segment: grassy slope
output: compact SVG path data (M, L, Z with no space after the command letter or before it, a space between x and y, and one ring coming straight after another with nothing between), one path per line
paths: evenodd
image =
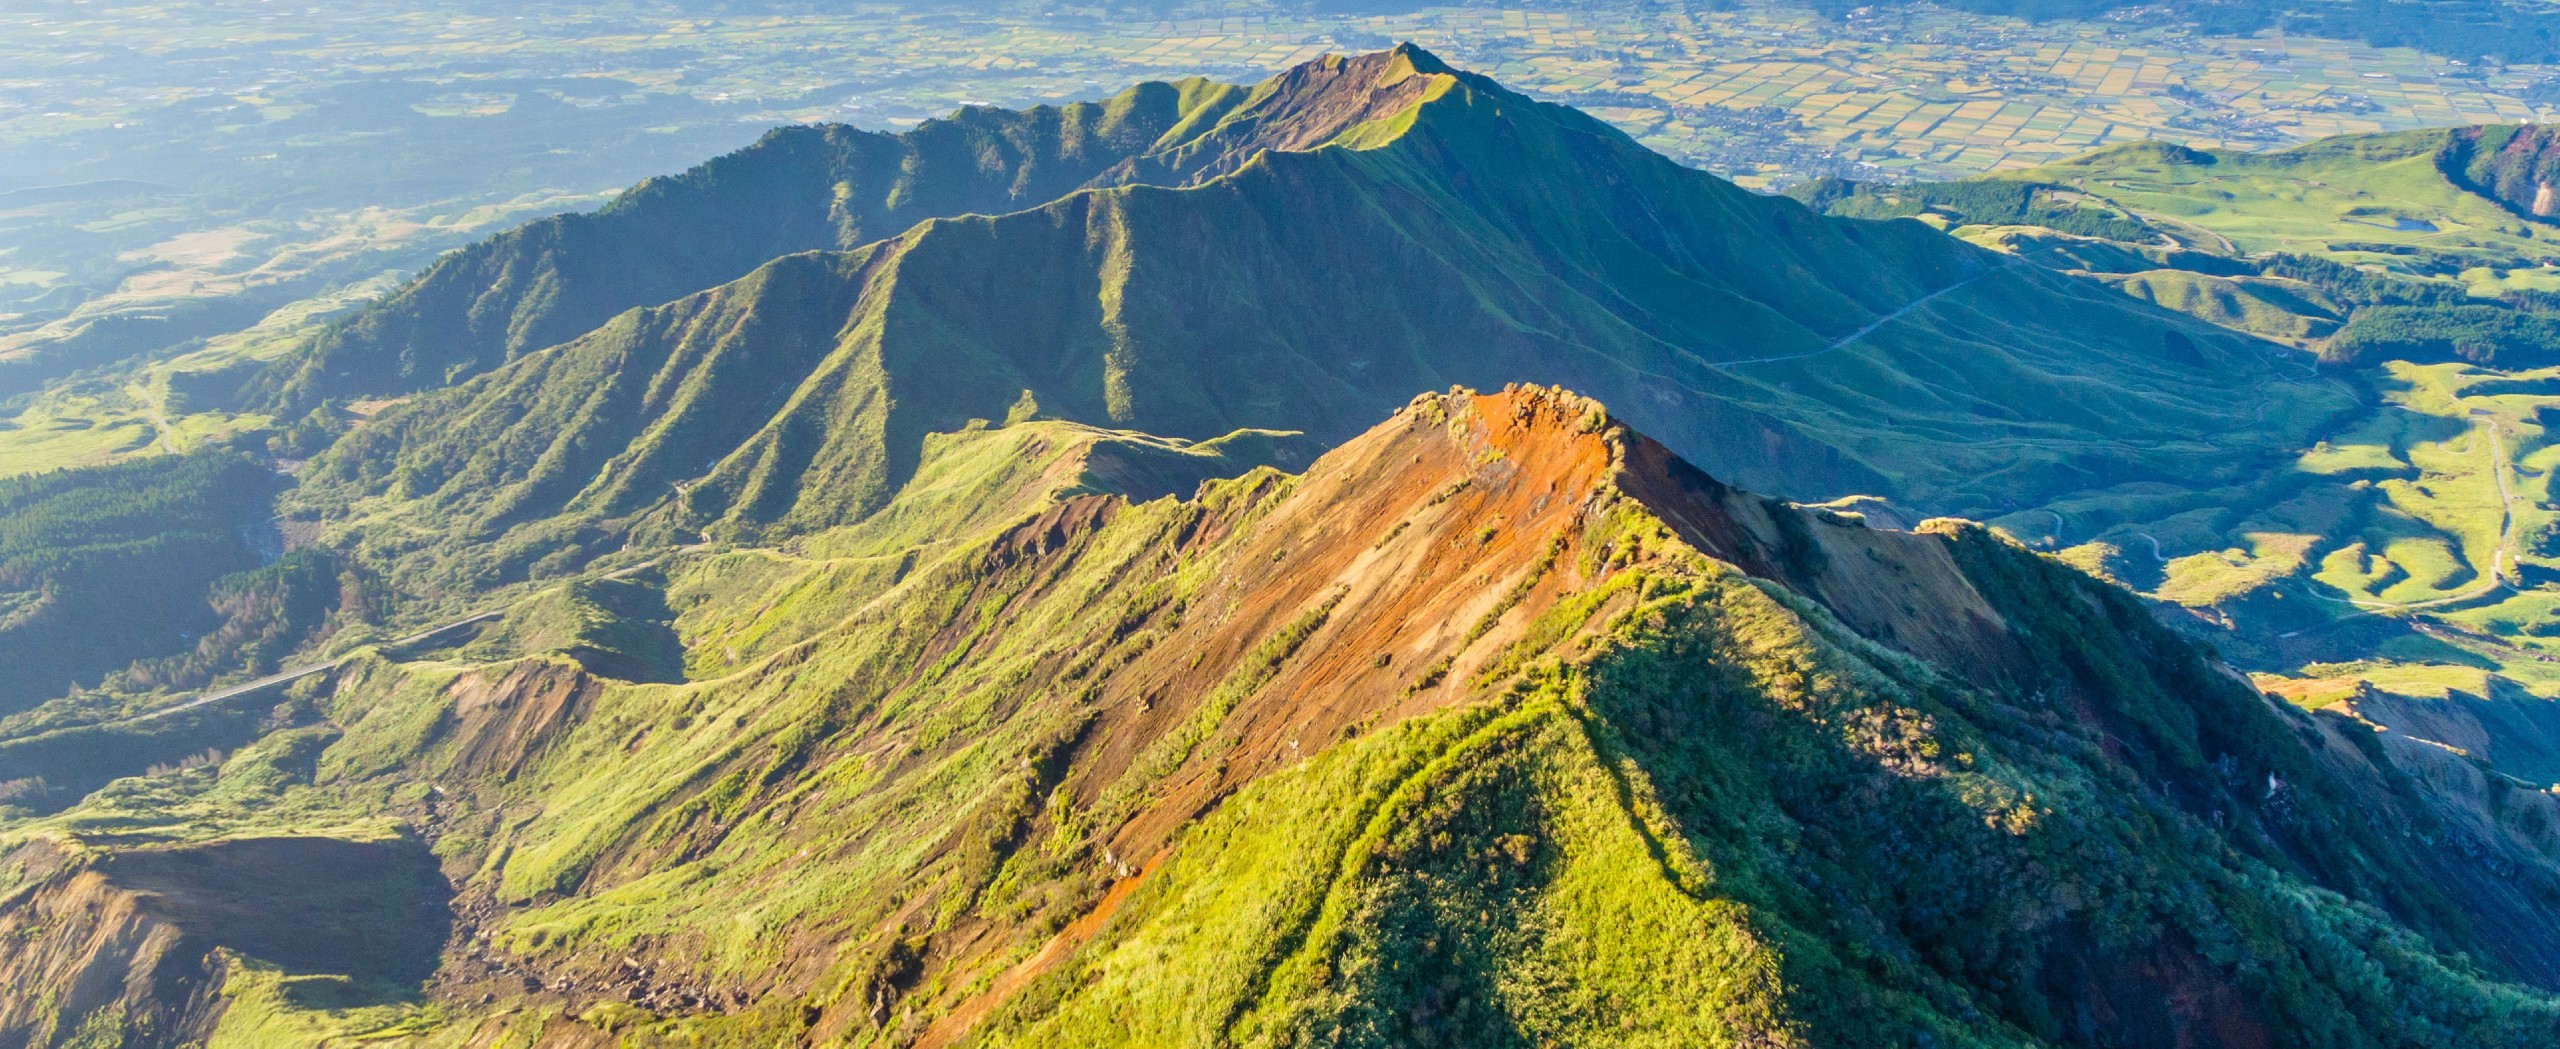
M427 1043L608 1028L646 1044L769 1044L777 1039L1150 1045L1249 1042L1680 1044L2031 1044L2075 1038L2074 1002L2102 1002L2117 1033L2208 1023L2286 1044L2528 1044L2554 1022L2550 1000L2447 963L2427 935L2524 967L2491 929L2529 936L2551 915L2470 885L2464 864L2369 832L2374 811L2439 818L2304 739L2353 739L2279 714L2153 626L2137 606L1974 528L1891 534L1805 516L1711 482L1569 395L1426 398L1296 478L1256 471L1183 501L1079 496L1079 461L1063 424L1038 423L946 436L889 512L783 550L692 554L667 571L677 631L696 656L688 682L618 684L557 663L364 663L329 700L343 733L306 764L278 752L134 783L45 824L50 835L196 838L241 833L261 820L405 820L432 829L469 929L426 1003L292 998L256 965L237 970L222 1039L426 1028ZM246 790L272 799L243 809L212 803ZM565 990L526 996L520 973Z
M2326 311L2296 284L2262 278L2238 278L2164 269L2128 274L2114 283L2130 296L2222 326L2273 340L2300 345L2334 332L2337 322L2321 315Z
M2118 813L2133 863L2101 874L2062 854L2112 789L2061 758L2038 759L1969 732L1967 715L1931 704L1888 656L1836 649L1788 629L1821 631L1758 590L1722 580L1688 590L1657 577L1657 603L1630 610L1593 663L1533 675L1496 703L1409 723L1257 784L1204 825L1081 958L998 1020L988 1044L1193 1045L1296 1042L1514 1044L1896 1044L1924 1034L1946 1045L2029 1045L2070 1037L2074 1021L2021 983L2065 983L2063 951L2019 945L2014 918L1988 918L2005 932L1956 933L1865 890L1880 883L1978 921L2002 909L1971 897L1996 883L2008 906L2034 910L2041 866L2071 871L2068 893L2147 900L2148 913L2104 919L2096 953L2135 953L2175 911L2196 905L2219 914L2181 932L2249 955L2362 922L2319 894L2251 898L2282 882L2244 860L2195 882L2154 859L2153 814ZM2243 982L2244 991L2189 991L2226 1038L2273 1020L2306 1045L2430 1037L2325 1017L2320 971L2347 959L2310 959ZM1871 763L1902 766L1913 779L1883 791L1870 845L1842 847L1838 825L1806 825L1804 801L1878 773ZM1732 678L1822 674L1804 707L1777 714L1698 700ZM2393 977L2346 994L2365 1017L2425 984L2457 988L2468 980L2414 956L2383 957ZM2069 992L2110 1011L2117 1036L2172 1021L2146 1014L2139 980L2120 973ZM2493 990L2493 1019L2457 1037L2530 1040L2549 1017L2525 995ZM1928 725L1917 738L1832 725L1849 712ZM1931 861L1871 869L1902 835L1928 839ZM1347 811L1357 818L1310 826L1303 813ZM1982 992L1983 976L2004 970L2011 993ZM1702 661L1699 634L1732 646ZM1936 961L1895 957L1900 939Z
M1241 1034L1391 1040L1871 1040L1926 1031L1990 1044L2071 1033L2055 1001L2118 991L2126 1025L2171 1029L2193 1017L2130 1015L2162 997L2201 1001L2210 1021L2306 1039L2519 1041L2548 1026L2547 1003L2441 960L2450 944L2527 975L2548 903L2359 828L2376 806L2443 823L2335 734L2317 748L2112 599L1974 531L1925 540L1843 529L1642 469L1632 499L1552 498L1601 489L1574 443L1524 448L1502 421L1561 411L1551 435L1603 425L1590 410L1428 401L1400 421L1420 451L1370 449L1373 474L1248 475L1187 502L1076 498L1077 492L1175 493L1281 450L1267 433L1198 446L1050 421L970 426L1044 411L1207 435L1296 395L1348 416L1375 316L1325 307L1389 287L1484 334L1466 345L1546 358L1561 330L1617 339L1629 360L1719 377L1691 357L1847 330L1929 287L1910 275L1965 259L1901 226L1826 226L1794 239L1798 268L1738 266L1698 230L1811 219L1652 160L1568 113L1537 107L1528 133L1572 172L1630 177L1625 206L1678 204L1639 223L1529 206L1538 186L1450 189L1432 172L1484 170L1521 145L1483 111L1527 105L1474 82L1419 75L1424 106L1337 112L1338 95L1267 88L1226 116L1306 104L1337 148L1267 154L1190 190L1112 190L1006 218L936 222L865 252L800 255L397 411L323 471L311 497L379 558L408 558L423 589L562 572L629 539L672 545L702 525L781 546L685 556L666 569L537 601L446 662L360 661L305 744L127 782L46 823L44 833L128 841L405 823L431 828L488 942L460 949L430 1004L315 998L245 966L232 1040L409 1025L457 1041L478 1025L579 1024L673 1039L956 1037L969 1022L1034 1038L1196 1037L1200 994ZM2307 430L2326 410L2320 393L2278 388L2242 413L2197 391L2267 371L2237 342L2162 339L2158 320L2084 288L2028 271L1993 273L1817 366L1778 360L1714 393L1767 410L1751 462L1803 451L1839 470L1924 459L1932 428L2002 429L2005 444L1928 468L1974 498L2108 477L2091 437L2144 424L2143 470L2188 476L2230 459L2185 432ZM1341 243L1400 245L1376 271L1260 280L1189 224L1249 232L1248 263ZM1174 1003L1079 974L1143 970L1192 936L1198 993ZM1096 311L1079 302L997 301L989 259L1057 268ZM1276 229L1254 213L1349 186L1353 220ZM1228 384L1174 350L1228 332L1254 367ZM1698 973L1681 994L1630 1001L1593 991L1632 971ZM1237 288L1306 308L1309 332L1246 327ZM2305 556L2275 528L2215 573ZM2455 452L2323 448L2343 471ZM1590 935L1631 913L1680 917L1601 951ZM2403 500L2461 516L2463 491L2421 479ZM1533 298L1541 317L1495 311L1493 287L1569 289ZM1674 389L1645 409L1711 435ZM1306 125L1216 119L1202 141ZM1459 370L1412 335L1398 367ZM490 575L453 571L490 536L501 539ZM1325 822L1252 820L1351 798ZM2313 886L2340 891L2424 930L2403 932ZM484 993L525 1007L508 1019L465 1008ZM2486 856L2532 858L2491 822ZM1595 380L1662 393L1604 359ZM524 999L523 972L571 989ZM1721 307L1679 312L1704 287Z
M397 288L386 275L333 289L278 309L252 326L178 347L173 357L136 362L46 384L43 389L10 401L14 415L0 421L0 477L104 464L151 455L178 454L265 436L277 420L261 411L238 411L227 403L227 388L238 385L240 371L293 353L322 332L329 318L363 306Z
M478 745L461 747L463 762L522 760L525 739L507 740L508 731L538 736L591 699L595 674L621 673L642 661L625 658L634 632L668 627L623 615L634 602L601 591L661 591L662 578L645 573L625 580L593 580L535 595L447 660L405 663L399 671L415 705L398 717L370 717L354 741L328 721L266 734L232 754L218 750L177 758L89 795L70 811L10 828L8 836L121 847L289 835L367 842L397 839L425 824L436 793L410 769L388 777L366 762L380 752L362 733L475 733ZM822 629L845 630L843 603L826 622L809 620L831 601L850 601L839 568L874 563L881 549L908 566L978 543L1025 514L1077 493L1190 491L1203 477L1241 473L1270 456L1276 435L1246 433L1204 446L1053 422L938 437L927 464L892 511L817 544L704 557L673 591L685 632L706 665L806 639ZM303 963L285 969L252 955L233 968L222 995L230 1004L214 1044L271 1045L410 1031L446 1031L443 1008L400 989ZM90 1025L153 1044L141 1013L78 1014L98 1002L68 994L47 1008L69 1009L57 1022ZM306 723L316 698L305 681L272 716L288 724ZM485 723L490 703L533 708L493 733ZM868 600L895 576L852 584ZM481 658L500 662L486 675L464 670ZM12 868L0 874L0 896L12 886ZM449 719L441 724L413 722L415 714ZM363 779L332 783L351 767ZM450 718L457 703L465 713L459 730ZM90 760L121 760L111 747Z

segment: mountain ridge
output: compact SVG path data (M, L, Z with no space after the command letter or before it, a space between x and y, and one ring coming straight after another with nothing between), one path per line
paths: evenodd
M2293 451L2343 403L2282 350L1900 222L1832 219L1673 164L1596 121L1404 49L1306 64L1251 88L1191 81L1031 115L972 110L916 139L785 133L815 176L755 181L684 223L622 222L684 192L722 198L721 173L636 190L627 213L555 223L465 252L260 380L280 404L397 394L300 467L280 531L310 545L177 673L325 645L332 660L288 686L133 723L48 704L0 749L0 934L0 1049L76 1038L125 1044L952 1045L2542 1046L2560 1020L2560 799L2424 739L2271 698L2120 587L1982 525L1943 517L1896 530L1784 498L1885 483L1908 507L1996 507L2114 484L2211 484ZM743 267L655 302L549 294L640 259L566 246L575 228L679 244L715 216L781 199L799 209L775 240L659 267L621 298ZM825 178L927 156L965 169L953 196L916 204L890 175L838 194ZM403 644L356 644L405 618L459 625ZM83 761L137 775L48 784ZM344 364L384 386L313 385Z
M1263 148L1304 149L1413 102L1412 90L1341 91L1343 61L1308 63L1251 89L1197 79L1143 83L1104 101L1013 111L975 105L894 136L835 124L780 127L749 146L679 175L645 180L598 211L543 219L451 254L389 299L332 328L308 354L253 378L243 395L297 415L327 398L399 395L465 378L521 355L583 334L627 309L654 305L740 277L771 258L803 251L847 250L890 237L920 221L1031 208L1079 189L1131 184L1184 184L1231 171ZM1435 58L1411 48L1396 53L1408 71L1451 72ZM449 323L456 312L467 316L457 332Z
M2090 287L2009 267L1915 223L1839 223L1672 164L1587 116L1518 97L1410 49L1313 64L1256 88L1193 141L1325 133L1324 147L1305 151L1254 147L1233 169L1188 185L1091 187L1008 215L935 218L853 251L784 256L737 281L620 317L596 331L394 408L315 461L301 495L306 511L361 532L417 497L471 525L440 543L500 541L504 564L581 563L599 546L705 528L726 534L780 534L855 520L894 490L923 434L1028 412L1203 441L1238 428L1304 430L1320 443L1346 438L1415 389L1537 380L1596 390L1690 455L1750 486L1825 497L1867 491L1946 510L2040 497L2114 476L2182 476L2233 468L2229 445L2272 448L2337 406L2335 391L2279 381L2278 349L2229 339ZM594 391L622 384L622 359L674 364L655 394L629 389L609 412ZM1952 440L1940 416L2003 430L1999 442ZM677 432L716 403L724 413L711 430ZM757 362L718 347L785 347ZM2065 449L2104 435L2105 455ZM2247 411L2229 402L2239 385L2254 386ZM661 395L692 388L697 410Z

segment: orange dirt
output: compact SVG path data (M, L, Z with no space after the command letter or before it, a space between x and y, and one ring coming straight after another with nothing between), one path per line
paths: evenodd
M1102 683L1098 721L1080 745L1068 783L1081 806L1095 803L1153 743L1187 721L1264 640L1330 602L1332 610L1265 684L1240 700L1199 747L1106 842L1114 855L1163 856L1179 829L1255 778L1309 756L1364 727L1411 717L1476 696L1469 680L1559 600L1601 581L1583 574L1590 525L1617 500L1633 496L1696 549L1825 601L1865 636L1939 662L1991 672L2020 658L2004 622L1964 577L1939 537L1884 531L1798 509L1720 484L1609 420L1595 402L1561 391L1519 386L1495 394L1424 395L1382 426L1323 455L1290 490L1269 489L1230 515L1208 519L1187 539L1195 550L1242 530L1219 581L1194 597L1179 627ZM1067 932L997 977L992 990L956 1005L926 1040L944 1045L1099 928L1138 879L1124 879ZM1008 568L1077 555L1081 540L1113 517L1103 500L1075 500L1014 531L990 557ZM990 948L1005 937L971 935Z
M1140 885L1160 867L1170 850L1151 857L1134 875L1116 881L1087 913L1081 916L1050 939L1039 951L1003 972L986 991L971 997L935 1021L915 1044L915 1049L938 1049L956 1042L986 1015L1032 979L1072 953L1074 949L1092 938Z

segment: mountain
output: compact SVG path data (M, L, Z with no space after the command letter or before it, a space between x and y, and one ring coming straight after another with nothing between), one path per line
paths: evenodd
M749 147L678 176L644 181L596 213L562 215L533 223L449 255L389 299L328 333L312 353L263 378L257 393L303 411L329 397L401 394L443 385L577 335L632 307L656 304L740 276L780 254L854 246L896 232L926 216L1009 209L1054 198L1133 157L1203 101L1172 85L1151 84L1108 100L1016 113L975 107L895 137L837 125L797 125L774 130Z
M846 249L890 237L927 218L1022 210L1089 186L1189 184L1230 170L1263 149L1301 149L1408 104L1420 82L1376 93L1332 90L1326 67L1313 67L1255 89L1198 80L1142 84L1105 101L1014 111L974 106L894 136L832 124L776 128L753 145L678 176L644 181L596 213L563 215L529 224L450 255L387 300L327 334L310 352L260 378L249 393L299 413L328 398L398 395L442 386L593 329L627 309L655 305L744 275L769 259L801 252ZM1251 119L1225 120L1241 108Z
M2274 561L2237 550L2141 578L2121 545L2040 554L1947 508L2122 525L2130 506L2167 542L2223 528L2276 552L2346 505L2382 559L2423 563L2381 508L2506 507L2496 543L2529 526L2502 458L2461 485L2413 485L2390 465L2535 455L2534 378L2442 363L2393 372L2407 419L2368 406L2374 380L2283 345L2140 300L2073 257L2207 276L2294 280L2146 210L2062 182L1936 187L1904 218L1829 216L1677 166L1594 121L1403 49L1308 64L1257 86L1145 85L1102 105L963 114L901 137L797 128L590 215L549 220L460 253L237 388L282 419L272 472L232 452L125 467L126 497L71 473L0 490L15 652L111 625L121 649L67 652L104 681L0 720L0 1046L1263 1045L2547 1046L2560 1020L2560 796L2513 777L2560 754L2498 707L2329 697L2330 676L2251 679L2160 618L2179 595L2242 590ZM149 580L173 597L150 607L45 603L85 578ZM2264 644L2346 646L2379 615L2318 622ZM2349 291L2420 281L2285 261ZM1902 208L1895 193L1847 187L1816 203Z
M912 472L921 437L983 420L1052 417L1201 441L1242 428L1304 431L1319 446L1346 438L1417 389L1536 380L1592 391L1679 451L1744 484L1810 499L1870 493L1935 512L1999 513L2111 482L2227 482L2292 447L2350 402L2333 389L2291 381L2285 351L1946 239L1917 222L1832 221L1668 161L1578 111L1525 99L1412 48L1306 65L1249 90L1141 90L1125 98L1214 97L1096 187L1003 215L936 218L854 249L785 255L734 281L642 309L386 411L310 464L295 511L385 559L431 550L408 579L418 592L509 582L581 565L606 552L697 536L772 538L861 519ZM434 289L471 286L460 260L533 266L522 237L476 248L322 342L296 375L447 296ZM390 340L368 359L386 362L448 344ZM707 167L683 184L716 187Z
M1524 388L1425 395L1292 477L1263 467L1145 502L1107 491L1130 436L1034 420L934 438L913 480L866 522L781 548L694 550L613 583L662 594L663 610L618 628L671 634L684 663L674 678L617 679L547 628L580 593L529 602L467 651L358 658L304 698L307 719L212 763L107 789L19 834L0 923L14 938L0 1036L22 1045L104 1030L133 1043L300 1044L350 1036L433 1044L957 1044L2542 1045L2560 1022L2549 796L2512 792L2480 809L2411 783L2470 767L2345 719L2281 707L2160 626L2126 594L1967 523L1891 532L1726 487L1575 395ZM1144 442L1136 460L1214 470L1201 451ZM418 938L444 945L422 986Z

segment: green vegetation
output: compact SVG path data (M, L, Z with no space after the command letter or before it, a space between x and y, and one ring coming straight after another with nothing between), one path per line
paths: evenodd
M2447 177L2442 158L2457 136L2449 129L2378 135L2350 135L2268 152L2189 149L2158 144L2125 145L2030 170L1993 176L1995 180L2064 185L2146 218L2187 245L2230 254L2286 253L2315 255L2422 276L2443 265L2531 266L2554 256L2553 242L2538 238L2531 222Z
M2055 225L1966 225L1957 235L2045 266L2095 277L2135 296L2227 328L2286 341L2318 354L2292 381L2356 390L2366 403L2281 468L2249 483L2212 489L2144 482L2082 493L1998 519L2013 531L2063 547L2070 560L2186 610L2219 648L2301 703L2344 710L2466 754L2492 755L2500 772L2544 782L2560 768L2545 757L2538 704L2560 694L2553 667L2549 468L2560 463L2548 430L2560 401L2549 354L2560 341L2560 305L2545 287L2551 256L2549 137L2538 130L2492 126L2334 139L2265 154L2132 145L1969 186L2068 186L2146 219L2177 244L2081 236ZM2446 696L2451 680L2473 705L2454 715L2407 699ZM1914 195L2006 200L1985 190L1925 188ZM1900 190L1870 188L1829 194L1843 202Z
M2495 125L2455 131L2440 166L2467 186L2519 214L2547 219L2560 209L2560 198L2554 198L2552 188L2560 179L2560 153L2553 150L2553 134L2545 127Z
M927 217L1011 211L1045 202L1091 181L1109 178L1170 131L1236 102L1234 88L1190 82L1143 85L1105 102L1011 111L974 107L899 135L871 133L840 125L783 127L739 151L679 175L642 182L598 211L539 220L453 254L382 303L332 326L311 352L296 355L251 384L244 396L300 414L328 398L398 395L445 386L589 331L630 308L655 305L742 276L769 260L797 252L853 248L897 234ZM1155 176L1180 179L1179 167Z
M2440 307L2378 307L2361 311L2323 347L2325 358L2349 364L2399 360L2424 363L2460 360L2488 366L2526 369L2547 366L2560 359L2560 314L2529 313L2509 308L2481 305Z
M684 650L670 626L675 616L654 572L631 578L577 579L531 596L512 607L493 627L483 630L455 655L475 661L499 661L521 654L560 654L597 675L632 681L681 681L684 677Z
M13 476L62 468L103 465L115 459L150 448L156 436L148 420L132 414L106 411L106 398L64 392L29 404L0 427L0 476Z
M206 1043L207 1049L247 1049L291 1045L325 1045L347 1040L386 1041L405 1034L421 1034L435 1030L435 1014L408 1003L375 1004L363 1002L360 995L348 995L352 981L337 975L294 975L250 957L232 962L221 992L225 1004L220 1024ZM358 998L357 1002L341 1005L330 999Z
M423 997L309 941L237 941L215 1044L300 1044L330 1036L434 1046L548 1023L650 1043L750 1044L829 1037L860 1046L964 1036L977 1044L1893 1044L2020 1046L2073 1041L2078 1003L2163 1032L2209 1021L2284 1045L2533 1045L2560 1016L2549 997L2510 982L2539 911L2479 911L2495 898L2377 825L2439 816L2316 742L2360 726L2281 712L2226 678L2127 597L1969 525L1880 534L1724 489L1614 471L1634 437L1578 399L1534 390L1492 398L1432 397L1289 480L1262 470L1148 503L1043 487L1079 458L1005 466L1075 430L1042 420L949 435L882 514L787 549L685 553L662 569L681 641L698 652L791 622L686 681L611 680L507 648L551 648L654 581L645 575L568 587L450 659L361 661L327 690L328 727L281 731L227 759L126 780L14 833L93 843L232 841L283 825L384 851L386 822L431 812L468 921L456 983ZM1696 543L1758 526L1832 553L1788 559L1825 591L1907 579L1986 602L1998 658L1946 664L1879 644L1803 593L1702 554ZM1472 636L1393 633L1465 608L1506 608ZM772 979L802 989L700 1004ZM1446 684L1418 693L1406 679L1455 662ZM520 972L568 997L527 996Z
M165 452L295 421L237 409L240 375L210 357L271 355L274 336L376 296L449 249L525 219L604 203L594 190L738 146L741 127L834 123L901 131L964 108L1070 106L1125 78L1213 75L1245 82L1341 47L1444 43L1532 96L1576 103L1654 150L1758 188L1849 171L1947 178L2041 162L2100 144L2152 138L2204 147L2262 146L2344 131L2431 126L2467 119L2550 120L2530 67L2452 66L2405 48L2377 49L2295 33L2279 42L2209 36L2173 18L2094 22L1992 18L1953 8L1878 8L1843 23L1788 2L1677 10L1602 1L1547 10L1180 7L1143 19L1058 18L1029 3L994 4L961 19L888 7L784 12L619 9L611 22L468 17L428 26L393 10L340 11L323 29L267 3L115 1L11 11L0 27L7 65L48 69L101 47L146 57L98 78L18 81L0 132L14 163L0 173L0 208L13 216L0 245L0 392L52 401L42 425L0 433L0 471L41 470ZM278 72L253 88L215 71L249 66ZM716 39L717 71L681 58ZM353 45L378 59L359 68L330 57ZM727 237L698 237L677 254L720 250ZM973 176L936 166L934 185L955 185ZM2357 17L2387 23L2410 4ZM648 255L634 269L685 265Z
M785 255L732 282L620 316L560 345L501 359L622 304L528 297L543 312L466 366L490 371L392 407L314 460L290 503L419 599L565 575L614 552L710 538L759 544L866 519L912 476L925 435L1028 414L1204 441L1247 427L1303 431L1319 442L1341 440L1418 389L1536 379L1593 391L1722 476L1792 494L1880 493L1938 512L1982 512L2133 474L2228 478L2240 458L2294 447L2348 402L2328 388L2285 383L2268 349L2070 283L2007 268L1914 222L1831 221L1678 166L1574 111L1534 103L1411 49L1310 65L1248 90L1193 83L1137 88L1109 106L935 125L864 148L925 157L989 128L1175 124L1102 181L1165 180L1076 191L1028 212L939 218L854 250ZM829 139L797 130L677 179L648 184L607 212L490 241L352 320L285 369L306 378L342 355L419 361L486 342L494 314L456 309L480 271L621 266L624 255L549 237L670 237L728 213L715 189L750 171L742 199L825 193L816 176L781 164ZM431 377L370 367L350 373L387 386L344 394L400 392ZM1430 202L1419 222L1372 203L1411 195ZM1627 205L1567 190L1619 184ZM969 202L914 200L895 216ZM1504 178L1451 179L1450 170L1504 171ZM531 286L498 282L485 305Z
M2175 18L2216 34L2246 36L2271 27L2292 33L2362 41L2375 47L2408 47L2467 62L2486 58L2511 63L2548 63L2560 59L2560 18L2536 5L2505 0L2363 0L2342 3L2290 0L2192 0L2159 5ZM1959 0L1953 6L1966 11L2036 19L2094 19L2136 4L2131 0ZM1812 7L1836 18L1852 9L1847 0L1814 0Z
M2220 326L2274 340L2297 344L2312 341L2337 331L2336 313L2314 301L2302 287L2264 278L2225 277L2166 268L2130 274L2113 282L2128 295Z
M12 668L0 685L0 710L13 711L120 668L136 659L178 652L222 622L208 605L208 588L228 574L258 568L260 558L249 538L264 520L275 488L270 474L251 459L233 452L211 451L183 457L154 458L112 466L0 479L0 664ZM244 596L260 584L243 580L230 592Z
M1984 181L1883 186L1832 179L1818 179L1790 188L1786 194L1817 210L1848 217L1889 218L1934 215L1954 225L2032 225L2079 236L2137 242L2150 240L2158 234L2135 217L2078 196L2057 185L2010 181Z
M1607 126L1403 49L1308 64L1260 85L1149 84L1097 105L968 113L894 137L810 127L465 251L297 348L221 351L155 388L283 420L272 453L316 452L281 505L300 550L265 561L272 472L208 450L0 482L0 554L21 549L31 610L83 573L162 571L198 636L90 660L105 685L0 722L0 943L0 1029L140 1044L184 1028L220 1044L618 1040L633 1044L2044 1044L2225 1038L2276 1045L2539 1045L2559 1021L2558 803L2460 754L2369 728L2370 680L2468 665L2485 696L2560 620L2507 591L2560 560L2553 513L2514 493L2560 464L2542 436L2551 375L2398 359L2349 383L2249 331L2310 343L2388 310L2449 310L2424 258L2383 277L2322 258L2246 257L2206 229L2054 180L1809 196L1878 217L1830 217L1675 166ZM1718 471L1886 515L1960 509L2089 541L2072 560L2220 619L2242 657L2303 671L2323 715L2269 703L2125 592L1969 523L1891 531L1729 487L1677 458L1687 449ZM1656 445L1581 397L1535 386L1410 397L1411 389L1525 376L1591 385L1660 427ZM306 677L139 718L162 695L302 661ZM2292 657L2370 623L2395 631L2352 668ZM149 547L179 519L248 559L176 558ZM761 216L777 239L673 250ZM479 613L416 644L364 643ZM2037 267L1937 234L1922 213Z

